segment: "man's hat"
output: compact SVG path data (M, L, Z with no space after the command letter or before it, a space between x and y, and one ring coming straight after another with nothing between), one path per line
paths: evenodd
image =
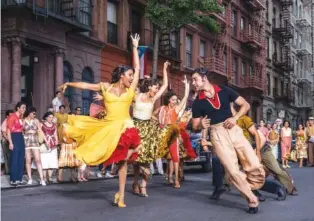
M308 120L314 120L314 117L309 117Z

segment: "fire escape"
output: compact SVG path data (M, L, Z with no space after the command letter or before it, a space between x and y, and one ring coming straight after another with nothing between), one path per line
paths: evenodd
M230 28L231 15L230 2L227 0L225 1L221 0L217 0L217 3L222 6L223 10L223 12L219 13L213 13L212 17L215 17L217 22L220 27L220 32L217 36L213 47L212 55L204 59L204 66L212 73L219 76L225 78L223 79L228 79L228 72L227 67L228 69L227 60L227 47L226 47L228 40L227 33Z
M50 17L64 22L72 27L72 31L79 32L84 32L91 31L91 15L92 11L91 10L92 6L89 1L83 0L2 0L2 9L7 9L16 7L23 8L27 8L32 10L37 19L41 17L46 18Z
M293 4L293 0L280 0L281 11L280 18L280 23L279 27L273 27L273 31L274 37L276 37L281 44L281 53L277 53L276 49L272 57L274 66L283 74L283 87L280 92L276 87L274 95L275 99L279 100L283 100L287 102L291 102L294 101L294 92L292 88L292 85L290 77L290 72L293 71L293 65L291 59L291 45L290 40L293 39L293 27L291 23L291 13L289 8Z
M261 0L248 0L246 2L250 10L253 12L249 23L245 29L240 34L240 38L242 43L252 54L251 66L253 67L252 72L247 74L242 77L242 88L255 89L264 92L266 91L266 49L264 17L265 2Z

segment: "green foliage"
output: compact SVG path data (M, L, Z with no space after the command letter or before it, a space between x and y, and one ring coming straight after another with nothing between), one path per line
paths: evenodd
M146 16L155 26L161 30L170 31L177 29L186 24L202 24L210 31L219 32L219 27L216 22L209 14L221 12L221 7L217 4L216 0L148 0L146 8Z

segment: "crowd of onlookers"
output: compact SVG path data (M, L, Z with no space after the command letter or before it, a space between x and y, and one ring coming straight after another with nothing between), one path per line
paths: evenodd
M16 106L15 111L11 110L6 111L6 117L2 123L1 128L1 174L10 174L10 185L15 186L20 185L33 184L32 173L35 170L39 176L39 183L44 187L47 183L58 182L63 182L63 169L71 169L71 182L77 182L88 181L90 173L90 167L75 159L74 151L76 147L76 143L72 141L70 142L64 139L62 132L62 125L66 123L69 115L81 115L81 107L77 107L71 114L70 109L61 92L57 91L55 97L52 101L51 108L46 112L42 118L37 118L36 113L36 107L28 106L23 102L19 102ZM102 177L105 170L105 177L111 177L114 172L114 165L104 168L100 164L95 174L98 177ZM55 172L57 179L52 179ZM24 179L24 173L26 173L26 179Z
M286 120L281 124L281 120L277 120L277 121L273 123L267 123L266 125L264 120L261 120L258 127L269 140L277 139L278 141L276 144L272 145L272 151L277 160L281 161L283 168L290 168L288 161L299 162L299 167L304 167L305 163L309 166L314 166L314 118L310 116L304 125L300 123L297 128L293 129L290 125L290 122Z

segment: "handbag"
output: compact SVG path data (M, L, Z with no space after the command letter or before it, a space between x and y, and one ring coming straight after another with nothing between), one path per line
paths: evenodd
M297 152L295 149L291 151L289 158L290 161L297 162Z
M40 134L38 131L38 140L39 144L43 144L45 141L43 136L41 132Z
M42 143L40 146L40 153L47 153L51 152L51 148L49 147L50 146L45 143Z
M91 103L90 107L89 114L91 117L97 118L99 114L100 113L106 110L105 109L103 106L102 106L95 103Z

